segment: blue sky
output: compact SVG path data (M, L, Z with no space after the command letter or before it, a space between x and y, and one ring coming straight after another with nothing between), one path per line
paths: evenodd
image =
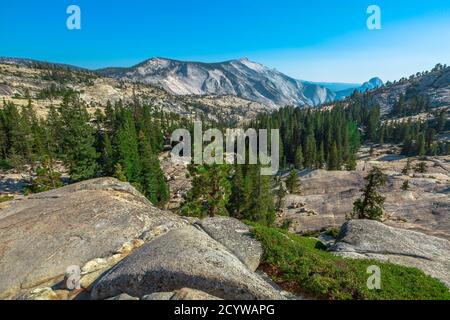
M343 0L339 1L323 0L310 1L298 0L168 0L164 1L148 0L109 1L103 0L16 0L12 1L0 0L0 56L25 57L77 65L92 68L111 66L130 66L148 58L158 56L178 59L210 62L245 57L281 71L295 78L316 81L363 82L374 76L378 76L385 80L393 80L420 71L429 69L438 62L450 64L450 0L370 0ZM381 7L382 29L369 31L366 26L366 9L371 3ZM66 27L66 8L74 3L81 8L82 29L70 31Z

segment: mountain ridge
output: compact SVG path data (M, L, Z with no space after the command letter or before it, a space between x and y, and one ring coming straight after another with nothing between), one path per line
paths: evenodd
M172 93L180 95L201 94L235 95L244 98L277 107L288 105L308 106L314 106L334 101L334 93L330 90L319 85L292 78L276 70L244 58L211 63L185 61L156 57L142 62L129 68L107 68L96 70L97 74L117 78L125 78L129 80L160 86Z

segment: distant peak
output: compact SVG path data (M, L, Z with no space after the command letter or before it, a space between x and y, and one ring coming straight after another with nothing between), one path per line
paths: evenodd
M379 84L383 85L383 81L378 77L374 77L369 80L370 83Z

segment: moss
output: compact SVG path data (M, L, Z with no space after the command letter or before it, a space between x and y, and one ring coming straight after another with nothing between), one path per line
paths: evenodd
M254 224L253 234L261 242L265 250L263 268L276 282L294 293L307 295L322 299L343 300L350 299L373 300L429 300L433 299L450 300L450 293L447 287L438 280L426 275L420 270L372 260L355 260L338 257L326 251L317 240L288 233L280 229L266 227ZM381 290L369 290L367 286L368 275L367 268L372 265L377 265L381 271Z

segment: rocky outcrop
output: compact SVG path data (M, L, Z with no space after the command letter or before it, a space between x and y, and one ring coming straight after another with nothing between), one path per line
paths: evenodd
M365 258L386 261L410 267L415 267L440 280L450 287L450 241L443 239L408 230L399 229L387 226L379 222L366 220L353 220L344 224L336 243L330 247L330 251L344 257L361 259Z
M126 258L99 280L93 289L91 295L93 299L104 299L123 293L139 297L159 292L169 292L186 287L203 291L211 295L224 299L242 299L246 300L263 299L284 299L281 294L256 274L251 271L224 246L213 239L205 233L192 226L187 226L181 229L175 230L157 238L139 249Z
M121 294L115 297L107 299L109 300L124 301L132 301L139 300L138 298L130 296L126 294Z
M168 204L167 205L167 210L170 210L176 213L180 208L186 194L191 188L191 180L189 177L187 166L189 162L185 163L178 159L173 158L169 152L167 152L160 155L159 159L161 164L161 168L165 175L167 183L169 187L171 196Z
M201 301L210 300L223 300L213 296L201 291L188 288L183 288L173 292L165 292L155 293L143 297L142 300L164 301L165 300L203 300Z
M250 270L254 271L257 269L261 262L263 251L262 245L252 237L250 227L236 219L224 217L214 217L212 218L208 218L201 220L198 224L208 235L223 245L228 249L247 266Z
M380 155L369 156L368 147L366 152L363 148L356 172L342 171L306 170L299 173L302 186L300 195L287 195L281 220L290 218L293 222L291 231L298 233L320 230L324 228L339 227L346 221L346 217L352 210L354 201L362 195L361 190L365 184L364 178L373 166L381 168L388 178L386 187L379 190L385 198L385 223L396 228L407 229L450 240L450 195L449 191L450 177L450 156L430 157L425 161L428 167L427 173L419 174L411 171L409 175L403 175L401 170L405 167L407 159L398 155L387 154L388 150L382 150ZM402 190L402 186L405 181L409 181L409 190ZM297 208L296 204L303 204L304 208ZM418 159L413 160L412 166L418 163Z
M0 212L0 298L10 297L22 290L28 290L49 282L53 284L63 276L68 266L75 265L82 266L89 261L97 258L112 257L127 242L134 241L144 235L146 241L169 230L183 226L187 223L177 216L160 210L152 206L149 201L130 185L111 178L101 178L72 185L48 192L30 196L21 200L4 203Z

